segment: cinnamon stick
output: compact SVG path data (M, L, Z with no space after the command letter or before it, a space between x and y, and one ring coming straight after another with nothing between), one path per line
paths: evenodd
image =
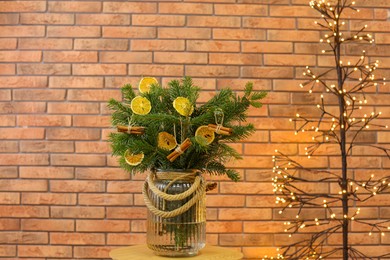
M232 133L232 129L230 128L225 127L216 125L214 124L208 124L208 127L218 134L226 135L230 135Z
M167 159L171 162L172 162L177 159L180 155L192 145L192 143L188 137L187 139L185 139L183 143L178 146L174 151L167 156Z
M128 127L130 126L117 125L117 131L119 132L123 132L131 134L135 134L139 135L144 134L145 129L143 128L145 127L138 127L134 126Z

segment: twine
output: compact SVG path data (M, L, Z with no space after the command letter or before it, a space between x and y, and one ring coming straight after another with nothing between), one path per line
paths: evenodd
M164 218L170 218L175 217L182 214L187 211L200 200L202 196L204 196L206 188L206 184L202 179L199 173L195 172L185 174L175 174L165 173L162 175L162 179L172 179L165 189L161 191L156 187L154 181L156 176L150 172L144 184L142 193L143 193L144 200L147 207L154 215ZM148 188L156 195L160 197L166 201L175 201L182 200L189 197L193 195L191 199L180 207L174 210L170 211L164 211L159 209L154 206L150 199L148 195ZM189 189L179 194L167 194L166 190L171 186L178 180L193 180L193 183Z
M184 153L180 146L180 145L176 147L175 152L176 152L180 155Z
M222 124L218 124L215 130L215 131L218 135L222 127Z

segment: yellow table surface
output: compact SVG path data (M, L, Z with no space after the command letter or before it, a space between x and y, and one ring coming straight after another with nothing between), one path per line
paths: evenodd
M193 260L198 260L202 259L206 260L235 260L242 259L243 254L237 251L227 248L206 245L199 253L197 256L189 257L168 257L158 256L153 253L146 245L135 245L137 246L132 246L120 248L112 250L109 254L112 259L117 260L143 260L158 259Z

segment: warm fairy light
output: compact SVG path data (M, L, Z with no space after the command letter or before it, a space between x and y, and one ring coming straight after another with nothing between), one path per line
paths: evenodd
M344 100L344 109L341 119L333 115L333 110L327 110L329 104L324 103L324 94L319 94L320 100L315 106L324 113L320 120L308 118L296 112L295 118L290 118L289 122L297 122L294 134L304 133L309 131L319 133L311 138L315 143L304 147L304 156L309 159L313 157L317 148L324 143L337 143L340 136L339 130L343 129L347 131L354 127L358 127L362 129L368 129L372 127L371 121L382 114L382 112L372 112L354 117L353 112L364 107L368 103L363 91L368 87L385 85L385 82L378 84L379 80L375 78L374 73L379 66L379 61L371 62L366 64L369 58L364 50L357 62L337 58L336 63L343 71L345 78L349 78L356 82L356 86L352 85L352 89L344 83L331 84L329 79L323 76L327 73L318 73L307 65L302 73L307 78L306 82L299 84L300 88L308 87L307 92L311 94L315 93L317 87L323 87L326 92L333 94ZM323 198L321 193L312 196L299 188L294 182L300 182L302 177L299 171L301 165L285 156L277 150L274 152L281 154L273 158L274 164L281 164L274 166L273 172L276 176L273 180L273 191L281 196L274 201L279 205L283 205L283 209L277 212L283 214L285 208L300 208L296 213L294 222L284 222L285 230L290 238L295 234L306 227L325 225L329 222L356 221L360 211L359 207L352 216L344 212L336 215L332 209L335 202L334 198L317 202L313 204L324 208L329 214L327 219L321 220L317 218L307 220L301 216L301 209L312 203L312 199ZM339 28L347 23L339 20L339 14L333 3L325 0L310 1L310 6L322 12L325 23L314 21L315 24L329 30L319 42L328 42L334 51L337 44L341 45L345 42L361 41L374 42L371 34L360 31L347 37ZM374 196L381 193L385 188L390 187L389 179L373 180L373 176L364 182L349 179L347 183L348 187L340 189L337 196L339 200L355 198L360 199L359 188L364 190L364 194ZM294 259L323 259L323 252L312 249ZM277 257L266 259L289 259L287 254L278 254ZM382 232L374 225L369 235L376 231ZM333 51L321 48L320 52L324 54ZM299 169L296 177L295 173L288 172ZM380 227L390 229L390 225ZM348 7L356 3L353 1ZM312 124L318 121L318 125Z

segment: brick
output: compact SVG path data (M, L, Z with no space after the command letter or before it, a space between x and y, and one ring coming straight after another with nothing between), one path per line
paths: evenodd
M100 192L104 191L104 183L102 182L94 181L96 182L91 181L73 180L64 181L66 180L51 180L50 183L50 190L53 192Z
M276 150L281 146L277 144L245 144L245 154L248 155L274 155ZM286 144L288 145L283 145L283 153L287 155L296 155L298 151L297 146L296 144Z
M37 103L29 102L0 102L0 112L2 113L13 114L24 113L28 114L35 113L41 113L45 111L45 103L41 102L35 102Z
M0 64L0 75L12 75L16 74L16 68L14 64Z
M74 257L79 258L89 258L96 259L105 258L110 258L109 256L109 252L114 249L114 247L102 246L100 247L96 246L92 247L88 246L86 247L78 246L74 248Z
M9 25L14 24L18 24L19 22L19 14L13 14L9 13L7 14L0 14L0 24Z
M187 50L190 51L194 51L215 52L238 52L240 49L240 43L237 41L219 41L211 40L213 41L203 40L187 40Z
M11 1L13 2L5 1L0 1L0 12L17 12L15 13L24 12L42 12L46 10L46 2L44 1Z
M127 50L128 48L128 42L127 40L107 39L76 39L75 42L75 49L78 50Z
M251 193L260 194L267 194L270 192L270 188L269 183L237 183L234 185L229 184L231 183L225 182L224 183L220 183L220 191L221 193L234 194L253 194Z
M70 194L48 193L38 193L34 192L34 193L23 192L22 195L22 202L23 204L50 205L75 205L76 203L76 194Z
M92 77L74 76L68 77L56 76L54 77L50 77L49 83L49 87L52 88L63 88L64 85L68 88L103 88L103 78L101 77Z
M165 13L186 14L211 14L212 12L212 5L210 4L196 3L159 3L159 12L161 13Z
M270 6L270 15L272 16L293 17L318 17L318 13L314 9L306 7L307 6Z
M208 59L207 54L203 53L189 53L185 52L181 53L173 52L154 52L154 62L157 63L177 63L182 64L180 63L189 64L203 64L207 63ZM173 60L172 57L176 57Z
M84 12L88 12L86 13L95 12L100 12L102 11L101 2L79 1L66 2L58 1L50 1L48 4L48 11L51 12L68 12L72 13L77 12L75 13Z
M213 29L213 39L217 39L236 40L264 40L266 39L266 35L265 30L257 29L220 29L216 28L218 29Z
M2 236L0 238L0 243L13 244L15 243L20 244L29 244L42 243L46 243L48 242L48 238L47 233L41 232L37 233L29 232L1 232Z
M122 181L109 181L107 184L107 191L110 192L141 192L143 186L143 182L141 181L126 182Z
M74 221L72 220L63 220L41 219L24 219L22 220L21 221L21 226L23 230L36 231L73 231L74 229Z
M126 232L130 231L130 225L129 221L123 220L77 220L76 223L76 229L77 231L100 232Z
M208 233L235 233L242 232L242 223L240 222L233 222L229 221L221 222L223 221L213 222L210 221L205 224L207 224L206 227Z
M360 157L356 156L354 157L350 157L348 161L348 164L350 168L380 168L381 162L380 158L374 157ZM341 160L337 157L330 157L330 167L333 168L340 168L341 166Z
M254 246L267 245L271 245L273 241L273 236L270 234L221 234L220 237L220 244L226 246Z
M188 76L199 77L237 77L239 74L239 68L236 66L226 66L208 65L207 67L203 66L189 65L190 66L186 66L186 72Z
M20 23L23 24L41 24L45 25L54 24L60 25L73 24L74 22L74 15L72 14L47 13L45 13L39 14L35 13L28 13L24 14L20 14Z
M152 40L154 39L148 40L140 40L132 39L130 43L130 49L133 51L138 51L142 50L153 51L153 50L158 51L179 51L179 50L183 51L185 47L185 43L184 40Z
M255 221L257 222L244 222L244 232L247 233L280 233L284 232L284 226L282 222L259 222Z
M0 165L22 165L20 164L27 165L48 165L49 161L49 159L47 155L43 155L43 154L39 155L33 154L3 154L0 158Z
M39 76L16 76L18 77L11 76L7 76L5 77L0 77L0 88L39 88L46 87L47 85L47 77Z
M227 195L223 194L225 195L208 195L207 197L206 204L207 202L207 207L217 207L215 208L224 207L243 207L245 203L245 197L240 195Z
M290 66L295 65L300 66L298 65L305 66L312 66L316 65L316 57L311 55L291 55L285 56L287 55L271 54L265 54L264 57L264 63L265 65L276 66Z
M71 116L65 115L67 116L61 116L57 115L53 116L49 115L18 115L18 124L21 126L70 126L71 124Z
M111 125L111 117L109 116L73 116L73 124L74 126L85 127L107 127Z
M87 218L89 219L104 218L105 214L105 212L104 207L73 207L67 206L69 207L52 206L51 209L51 217L54 218L75 218L80 219Z
M56 154L52 154L51 157L51 161L52 165L59 165L64 166L62 165L77 166L101 166L105 165L105 156L99 155L84 155Z
M44 129L40 128L30 128L32 129L24 128L3 128L1 129L0 138L3 139L43 139L44 137Z
M37 89L29 90L29 95L26 95L26 91L24 90L15 89L14 91L13 89L13 99L16 100L31 101L29 100L40 101L53 101L64 100L65 98L66 91L64 90L55 90L43 89L45 90Z
M76 75L126 75L127 71L127 68L125 64L73 64L72 66L73 74Z
M271 67L273 66L262 67L246 66L241 69L241 74L243 77L252 78L258 78L259 75L262 75L263 78L292 78L293 76L293 69L291 68Z
M0 100L3 101L7 101L11 100L11 90L4 90L0 89Z
M130 25L130 15L126 14L96 14L92 15L88 14L76 14L76 24L81 25Z
M37 62L41 61L42 56L42 52L40 51L0 51L0 61L5 62Z
M47 36L50 37L56 37L63 38L70 37L70 38L74 37L78 37L81 35L84 37L100 37L101 35L100 28L97 26L76 26L72 25L74 26L47 26Z
M115 90L68 90L68 94L67 99L71 101L102 101L106 102L111 98L118 99L122 99L121 94L119 91ZM141 66L143 65L138 65ZM156 74L151 74L154 75Z
M23 218L48 218L49 216L49 207L43 206L0 206L0 217L7 217L18 218L16 217Z
M200 27L240 27L241 23L240 17L215 16L189 16L187 19L187 26Z
M272 163L269 157L259 156L243 156L242 161L232 161L228 163L227 162L227 167L236 168L253 168L253 165L262 165L262 167L272 167Z
M70 62L74 63L87 62L97 62L98 60L98 56L97 52L93 51L47 51L44 53L43 60L45 62Z
M52 50L68 50L72 49L73 43L71 39L40 39L28 38L24 38L19 40L19 48L21 49Z
M146 243L146 235L144 234L109 234L108 236L107 243L111 245L122 245L135 244Z
M80 233L57 233L53 232L51 233L50 234L50 238L51 244L56 244L77 245L101 245L105 243L105 239L104 234L100 234Z
M162 65L154 64L150 65L140 64L129 64L129 69L128 74L136 76L134 75L140 76L144 75L165 76L179 76L183 75L184 69L182 65L170 65L160 64Z
M101 142L97 141L99 142L77 142L75 143L76 147L76 152L79 153L110 153L111 151L111 147L109 143L107 142Z
M7 49L16 49L17 44L17 40L13 38L0 38L0 48L4 50Z
M216 4L215 7L215 13L218 15L234 15L251 16L249 15L263 16L267 14L267 6L265 5L261 5L241 4Z
M149 26L184 26L185 24L185 16L173 15L132 15L132 25Z
M166 38L167 39L171 38L172 39L210 39L211 37L211 29L207 28L158 28L158 37L162 39Z
M107 208L107 218L110 219L126 219L124 220L133 219L146 219L146 214L147 212L145 207L136 207L132 206L134 207L111 207Z
M18 150L18 143L15 141L3 141L1 142L2 146L0 146L0 152L9 153L14 152L18 152L19 148Z
M295 27L295 19L291 18L268 18L248 17L244 17L243 20L243 27L253 28L274 29L294 29Z
M0 180L0 191L47 191L48 189L47 181L43 180L33 180L35 181L27 180Z
M19 74L36 75L67 75L71 74L71 69L70 65L66 64L57 64L53 65L45 64L19 64L18 63L17 68Z
M209 64L229 64L236 65L234 64L243 65L261 65L262 63L262 55L254 54L236 54L216 53L210 53L209 56Z
M45 34L45 27L43 26L2 26L2 30L0 32L0 37L43 37Z
M20 204L20 195L19 193L11 192L0 192L0 203L3 204L10 204L8 205L15 204ZM4 185L9 184L13 184L18 183L13 180L9 181L10 180L2 180L0 183L0 190L9 191L13 191L12 187L4 187Z
M15 122L16 117L11 115L0 115L0 126L14 126L16 125ZM0 149L1 151L1 147Z
M132 205L133 203L133 195L131 194L80 194L79 197L79 205L85 205L89 206L91 205L104 206L102 205L110 206L119 205L123 206L128 205Z
M48 140L95 140L100 139L100 131L97 129L93 129L73 128L49 128L46 135Z
M103 37L108 38L155 38L156 36L156 28L150 27L127 27L129 26L123 27L118 27L120 26L115 27L109 26L111 27L103 27Z
M152 63L152 53L150 52L100 52L100 60L101 62L110 63Z
M20 220L16 219L0 219L0 230L4 231L5 230L19 230L20 222Z
M54 166L46 167L29 167L21 166L19 172L20 170L20 177L23 178L29 178L35 179L33 178L44 179L72 179L74 176L74 172L73 168L69 167L52 167Z
M129 174L123 171L116 168L111 168L106 167L102 168L76 168L76 173L77 179L83 179L102 180L129 180L130 177ZM81 152L82 154L83 150L79 149L78 150L79 143L78 141L76 144L76 151Z
M138 2L134 3L130 2L104 2L103 5L103 12L108 13L155 13L157 10L157 4L155 3L142 3Z
M18 176L18 172L16 167L0 167L0 178L17 178Z
M100 109L99 108L99 104L89 103L73 102L75 103L61 103L58 102L54 103L48 103L48 113L59 114L98 114Z
M61 258L72 257L72 247L68 246L52 246L54 245L40 246L35 245L33 246L19 246L18 249L18 255L22 257L57 257Z
M218 218L220 220L258 220L271 219L272 213L273 212L269 209L259 209L237 208L233 208L229 209L228 208L224 209L220 209L219 211Z
M304 42L315 42L319 41L320 37L319 32L315 31L306 31L300 30L302 31L282 30L284 31L278 30L268 30L268 40L275 41L283 41Z

